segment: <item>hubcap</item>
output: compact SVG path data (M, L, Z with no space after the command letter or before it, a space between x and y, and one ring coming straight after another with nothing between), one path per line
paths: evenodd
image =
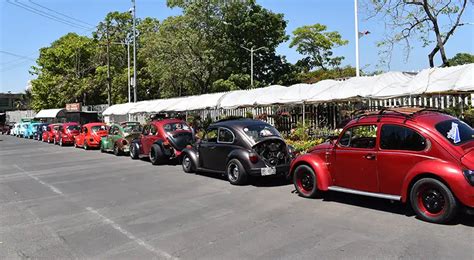
M183 162L185 169L189 169L191 164L190 158L187 156L186 156L183 161Z
M298 175L298 185L303 191L308 192L312 191L314 186L314 182L313 177L310 173L305 171L306 172L300 173Z
M426 209L426 211L432 214L436 214L440 213L443 209L445 204L445 199L443 195L442 195L440 191L434 188L427 188L421 191L419 197L420 198L422 206Z
M238 179L239 173L239 168L235 163L231 163L229 166L228 173L229 179L233 181L236 181Z

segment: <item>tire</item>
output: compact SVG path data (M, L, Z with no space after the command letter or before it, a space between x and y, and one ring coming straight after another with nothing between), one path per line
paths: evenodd
M155 165L163 164L166 162L166 158L164 156L161 146L160 146L157 144L153 144L150 150L150 152L149 157L152 164Z
M60 138L59 142L59 146L62 146L60 147L64 146L64 144L62 138Z
M300 196L307 198L314 198L318 195L317 184L317 180L316 175L313 169L306 165L300 165L294 170L293 177L293 181L295 188Z
M73 144L74 148L78 148L78 146L76 141L74 138Z
M246 170L238 159L233 159L228 162L226 169L226 174L229 182L233 185L242 185L247 184L248 176Z
M438 180L431 178L423 178L416 182L411 189L410 194L410 201L413 209L419 218L425 221L435 223L445 223L450 221L457 213L459 206L456 199L449 188L445 184Z
M132 143L130 147L130 155L131 159L135 160L138 159L139 159L139 148L137 143Z
M195 170L195 166L193 162L193 161L188 154L184 154L182 158L182 167L184 172L187 173L194 173L196 169Z
M85 139L83 145L84 150L89 150L89 148L87 144L87 142Z
M113 152L115 156L119 156L122 155L122 152L117 145L116 143L113 148Z
M57 145L56 138L55 136L53 139L53 144L56 145Z

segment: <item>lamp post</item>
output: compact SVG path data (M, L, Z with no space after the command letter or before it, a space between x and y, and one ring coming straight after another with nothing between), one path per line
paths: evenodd
M354 12L355 36L355 49L356 67L356 77L359 77L360 75L359 54L359 38L358 19L358 0L354 0Z
M133 71L133 78L132 82L134 91L134 102L137 102L137 83L136 64L136 9L135 0L130 0L132 1L133 21L133 66L134 64Z
M250 52L251 64L251 73L250 71L251 77L251 88L253 88L254 87L253 82L253 74L254 76L253 69L253 60L254 52L255 52L262 49L268 49L265 47L260 47L256 49L255 49L253 45L250 49L243 46L239 46L242 48Z

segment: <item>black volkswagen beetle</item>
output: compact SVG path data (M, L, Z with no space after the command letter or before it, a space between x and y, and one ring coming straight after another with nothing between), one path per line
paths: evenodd
M246 183L249 175L254 176L264 176L275 175L284 176L288 172L292 157L292 153L291 149L285 142L278 131L271 125L259 120L245 119L234 119L230 120L222 120L209 126L202 140L197 141L194 145L183 150L182 163L183 170L188 173L198 171L203 171L221 173L225 173L230 183L236 185L241 185Z

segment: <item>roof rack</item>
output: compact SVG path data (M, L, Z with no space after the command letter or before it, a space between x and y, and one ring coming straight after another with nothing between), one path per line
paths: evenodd
M397 107L393 108L382 108L381 110L372 112L362 111L357 112L357 115L353 118L357 121L364 117L371 116L376 116L378 117L377 122L379 122L384 115L387 116L395 115L396 116L401 116L405 118L405 122L410 119L414 119L413 118L415 115L420 114L424 112L436 112L445 114L449 114L448 113L442 110L434 108L408 107ZM393 114L389 114L386 112L389 112Z

